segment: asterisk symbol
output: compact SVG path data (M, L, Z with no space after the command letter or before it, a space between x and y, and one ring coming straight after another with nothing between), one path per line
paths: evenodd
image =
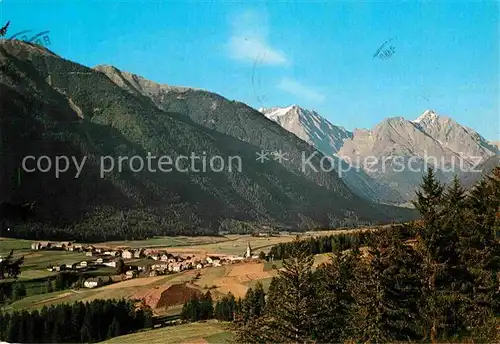
M280 162L278 163L282 163L283 160L287 161L288 159L286 157L287 153L286 152L282 152L282 150L278 150L280 151L275 151L273 152L274 160Z
M257 157L256 160L257 161L263 163L267 160L269 160L269 153L264 151L264 150L259 151L261 152L256 152Z

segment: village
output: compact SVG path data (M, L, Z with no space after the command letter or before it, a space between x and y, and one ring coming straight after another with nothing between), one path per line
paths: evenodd
M70 242L33 242L30 249L34 251L43 250L50 250L76 252L81 252L83 259L79 262L70 262L63 264L47 266L47 270L51 272L71 271L78 272L84 272L105 267L118 269L113 275L120 274L120 280L141 277L153 277L161 275L173 274L192 269L200 269L256 260L260 257L253 254L251 246L248 242L246 250L242 255L215 254L203 256L176 254L170 253L163 249L119 247L121 248L99 247L89 244L81 244ZM117 281L109 276L88 277L82 285L87 288L95 288Z

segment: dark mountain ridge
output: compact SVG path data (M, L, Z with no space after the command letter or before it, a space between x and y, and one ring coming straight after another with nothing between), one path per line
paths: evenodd
M215 129L203 124L203 111L190 104L190 117L186 116L180 102L167 109L161 109L150 98L138 93L132 94L113 82L106 74L63 59L40 47L22 42L2 40L0 46L0 203L17 205L34 204L29 222L3 216L3 229L12 227L12 232L4 234L31 237L53 235L84 239L137 238L149 235L214 234L220 229L235 228L244 223L303 229L383 222L409 217L406 210L377 205L358 199L334 173L303 173L297 169L299 151L313 152L312 148L247 106L238 102L238 111L217 118L224 122ZM121 172L114 170L101 179L100 158L104 156L147 156L150 151L152 155L176 157L205 152L207 156L241 156L242 173L228 171L199 173L134 171L126 168ZM37 156L45 155L53 159L57 156L73 156L80 160L88 158L80 177L76 179L74 166L57 178L51 173L28 173L20 169L22 158L28 155ZM258 163L254 158L262 148L287 150L292 157L282 165L273 161ZM268 123L263 133L255 132L254 120ZM228 103L220 96L204 97L202 101L212 101L213 97ZM262 145L254 145L260 135Z

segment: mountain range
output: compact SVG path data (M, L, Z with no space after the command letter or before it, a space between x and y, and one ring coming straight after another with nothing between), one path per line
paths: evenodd
M500 153L498 146L488 141L474 130L460 124L448 117L442 116L431 110L427 110L415 120L408 120L402 117L392 117L384 120L371 129L359 129L349 131L342 127L334 125L314 111L304 109L296 105L287 107L263 108L259 109L267 118L271 119L327 155L341 159L352 166L358 172L351 175L345 174L346 183L362 196L365 188L368 184L373 191L373 185L380 185L392 189L404 200L411 200L424 172L430 167L434 167L443 182L447 182L456 174L461 178L474 179L474 166L479 165ZM350 181L360 176L368 182L364 185ZM398 198L393 198L389 201L398 202ZM494 157L491 161L497 161Z
M95 240L118 238L137 238L151 235L200 234L214 234L221 230L246 232L263 227L306 229L348 226L404 220L415 216L411 210L376 203L352 190L335 171L303 169L303 155L311 156L310 165L318 167L322 156L310 145L247 105L207 91L162 85L106 65L89 68L62 58L41 46L14 40L0 40L0 201L1 209L25 209L28 204L30 212L16 211L22 218L3 211L0 233L25 237L62 237ZM226 170L199 173L176 170L167 173L133 169L126 166L121 170L113 170L102 176L102 156L146 157L149 153L155 156L168 156L174 160L191 154L226 157L240 156L243 170L237 173ZM73 165L60 176L39 171L28 172L21 168L23 159L29 155L36 157L45 156L52 161L61 156L74 157L78 160L87 159L85 168L77 179ZM256 160L260 153L286 152L286 159L269 159L265 163Z

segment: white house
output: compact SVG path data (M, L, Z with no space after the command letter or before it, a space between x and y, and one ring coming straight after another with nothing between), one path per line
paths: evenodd
M94 288L99 286L100 284L100 280L96 278L91 278L93 279L88 279L85 281L84 282L84 287L89 288Z
M183 265L179 263L176 263L172 264L172 271L175 272L179 272L183 270Z
M96 263L99 264L103 264L108 261L107 259L100 257L98 259L97 257Z
M76 263L67 263L66 266L67 269L76 269L76 268L78 264Z
M117 262L115 261L106 261L108 262L103 262L103 265L110 267L116 268L117 264Z
M151 266L151 269L168 269L169 265L168 263L156 263Z
M131 279L137 277L137 271L133 270L130 270L126 272L126 277L127 279Z
M109 276L107 277L102 277L90 278L84 281L84 287L89 288L95 288L101 286L110 282L111 280Z
M229 260L234 263L239 262L244 260L244 258L242 257L229 257Z
M133 257L133 253L129 250L124 250L122 253L122 258L125 259L132 259Z

